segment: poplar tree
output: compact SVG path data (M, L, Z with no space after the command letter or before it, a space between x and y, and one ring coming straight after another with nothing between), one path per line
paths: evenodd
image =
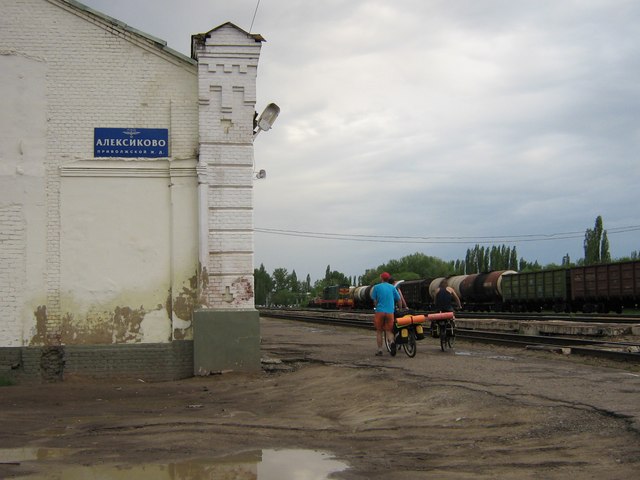
M255 297L255 303L259 305L267 305L274 285L273 280L270 275L266 270L263 264L261 264L259 269L254 269Z
M509 264L509 268L513 270L517 270L518 269L518 265L517 252L516 247L514 246L511 251Z
M295 293L299 293L300 291L300 284L297 278L297 275L294 268L289 278L289 286L291 291Z
M603 229L603 224L602 217L598 216L595 221L594 229L587 229L585 233L584 244L584 250L585 256L584 261L585 265L590 265L610 261L611 258L609 250L609 244L606 230Z
M606 263L611 262L611 256L609 250L609 243L607 234L606 229L603 233L601 248L600 258L601 262Z

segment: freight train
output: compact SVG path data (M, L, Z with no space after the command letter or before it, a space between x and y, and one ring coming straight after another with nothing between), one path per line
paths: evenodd
M546 310L561 312L605 313L612 311L621 313L623 309L636 309L640 301L640 260L624 262L518 273L512 270L504 270L473 274L403 281L398 286L410 310L434 311L433 300L441 281L445 278L461 299L465 310L476 311L532 312ZM323 299L322 308L341 308L372 309L371 292L373 285L353 287L335 287L335 299Z

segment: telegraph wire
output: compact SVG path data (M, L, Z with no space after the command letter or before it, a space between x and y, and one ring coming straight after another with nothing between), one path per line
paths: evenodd
M249 33L251 33L254 22L257 14L258 8L260 4L260 0L257 0L257 3L253 16L249 30Z
M515 243L549 241L578 238L584 237L585 231L566 232L547 234L536 234L493 236L416 236L348 234L291 230L255 227L254 231L260 233L284 236L347 241L357 242L384 243L429 244L458 244L481 243ZM640 225L617 227L606 229L607 235L611 235L639 231Z

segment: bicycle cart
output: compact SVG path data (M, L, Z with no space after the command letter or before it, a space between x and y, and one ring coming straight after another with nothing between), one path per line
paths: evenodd
M405 316L395 318L393 331L397 350L403 349L407 356L411 358L416 356L417 348L417 341L424 339L424 329L422 324L426 321L426 315L403 315ZM392 352L386 335L384 335L384 342L388 351Z

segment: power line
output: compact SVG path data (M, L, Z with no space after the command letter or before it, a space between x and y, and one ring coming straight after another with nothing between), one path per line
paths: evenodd
M578 238L582 238L586 232L581 231L544 234L533 234L498 236L420 236L386 235L346 234L338 233L303 231L267 228L254 228L255 232L274 235L333 240L337 240L357 242L390 243L427 244L458 244L481 243L514 243L548 241ZM626 226L606 229L607 235L612 235L631 232L640 230L640 225Z
M253 25L255 20L259 5L260 5L260 0L257 0L257 4L254 13L251 23L251 25L249 29L249 33L251 33Z

